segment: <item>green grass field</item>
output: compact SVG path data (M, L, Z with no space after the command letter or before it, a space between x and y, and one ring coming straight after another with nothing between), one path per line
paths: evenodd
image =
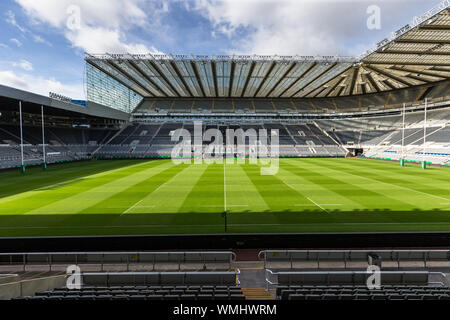
M279 173L273 177L260 175L260 166L247 164L243 165L175 165L169 160L141 161L135 160L93 161L51 166L45 172L40 168L29 168L24 176L15 170L0 173L0 236L113 235L136 234L165 234L224 233L224 220L221 213L226 209L228 213L228 233L324 232L365 232L450 231L450 169L432 167L422 171L416 164L402 168L396 163L357 159L281 159Z

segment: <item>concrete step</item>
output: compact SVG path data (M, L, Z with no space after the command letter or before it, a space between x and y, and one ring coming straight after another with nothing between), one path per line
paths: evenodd
M248 300L275 300L275 296L268 290L265 288L242 288L243 293L247 301Z

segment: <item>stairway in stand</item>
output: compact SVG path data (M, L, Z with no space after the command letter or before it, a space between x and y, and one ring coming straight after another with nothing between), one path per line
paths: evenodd
M248 300L275 300L275 292L271 293L270 291L265 288L242 288L243 293L247 301Z

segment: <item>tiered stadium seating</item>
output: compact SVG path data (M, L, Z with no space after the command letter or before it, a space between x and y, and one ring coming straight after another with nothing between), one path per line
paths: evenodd
M404 156L407 160L420 161L424 160L440 164L445 163L447 155L450 154L450 131L448 125L448 121L450 118L450 109L446 108L437 110L430 110L427 114L426 137L426 144L424 145L424 112L407 113L405 116L405 129L403 132L403 119L402 115L394 116L370 117L365 118L337 120L321 120L317 121L318 126L327 131L329 135L335 139L338 143L349 148L363 148L365 156L370 157L378 157L385 158L387 153L391 155L390 159L400 159L403 146ZM438 152L429 151L425 151L425 158L423 155L423 149L428 150L438 149Z
M347 153L343 148L339 147L333 140L322 132L319 128L312 124L294 125L287 125L269 122L264 124L220 125L203 124L202 131L204 133L209 129L219 129L222 134L225 144L226 142L226 129L242 129L246 131L253 128L258 135L260 129L266 129L269 135L271 130L278 130L279 150L281 155L315 155L343 156ZM140 124L132 125L123 131L108 145L103 146L97 153L107 155L118 155L120 154L148 156L170 156L173 147L177 142L171 141L171 132L177 129L182 128L186 129L193 134L194 130L193 122L187 123ZM271 144L270 137L267 143ZM116 144L120 140L121 144ZM192 135L191 139L194 140Z
M423 147L423 112L408 113L405 118L406 130L402 131L402 115L393 115L377 117L365 117L350 119L320 120L297 123L269 120L234 124L229 121L214 121L203 124L203 133L210 128L219 129L226 143L226 129L254 129L259 135L259 129L266 129L269 134L273 129L278 130L279 151L281 156L346 156L348 152L347 148L363 148L365 157L378 157L394 159L400 158L403 149L408 160L417 161L425 160L443 164L447 163L450 152L449 128L447 123L450 118L450 108L435 110L428 112L426 145ZM104 157L170 157L176 141L171 141L171 132L182 127L193 133L193 121L181 120L169 122L161 119L150 122L133 122L128 124L121 130L58 127L46 128L45 143L48 163L89 158L93 155ZM299 111L311 104L306 101L274 101L263 99L250 99L224 100L191 100L155 101L151 102L152 109L202 113L238 112L238 109L245 113L272 114L275 110L287 112L294 107ZM0 152L1 168L20 166L20 133L17 125L3 125L0 131ZM24 127L24 152L25 164L36 164L42 162L41 128L28 125ZM404 147L401 146L404 133ZM346 102L343 97L339 103ZM269 135L268 144L272 143ZM348 107L353 107L349 101ZM205 142L204 147L210 143Z
M381 283L379 288L370 288L367 284L367 280L370 274L365 271L338 271L290 272L282 272L274 273L268 270L271 273L277 275L277 283L276 292L278 299L287 300L450 300L450 287L446 286L444 282L436 281L431 282L431 275L438 276L444 280L444 274L435 274L425 271L380 271L379 276Z
M18 299L44 300L158 300L244 300L245 298L240 287L236 285L238 273L234 272L118 272L114 273L82 273L83 286L79 289L57 288L53 290L36 293L34 297L22 297Z
M291 286L281 286L277 287L277 297L282 300L450 300L450 287L444 287L416 286L415 285L405 286L383 286L379 289L370 289L366 286L344 286L340 285L320 286L305 286L293 285Z
M143 286L88 286L78 290L74 289L60 288L50 291L46 291L38 293L34 296L16 298L16 300L37 300L41 301L46 300L246 300L240 287L235 286L213 285L178 286L174 285L154 286Z

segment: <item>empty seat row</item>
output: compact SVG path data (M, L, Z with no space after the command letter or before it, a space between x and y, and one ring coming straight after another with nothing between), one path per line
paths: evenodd
M160 289L169 290L203 290L227 290L231 291L236 290L241 290L241 288L237 286L213 285L192 285L188 286L184 285L149 285L151 286L143 285L137 285L135 286L83 286L79 289L72 289L79 291L92 290L96 291L109 290L162 290ZM56 288L52 291L60 291L71 290L65 287L60 288Z
M112 272L106 273L82 273L82 280L84 285L97 286L115 286L138 285L198 285L202 284L209 285L236 285L237 272Z
M450 295L432 296L434 295L419 295L407 294L403 295L399 294L387 295L371 295L365 294L353 295L349 294L337 295L328 294L320 295L312 295L292 294L287 297L287 300L375 300L419 300L450 300Z
M164 288L158 289L143 289L139 290L135 289L130 289L126 290L122 289L106 289L98 290L88 289L80 290L62 289L50 291L44 291L35 294L40 296L65 295L98 295L109 294L114 295L129 294L127 295L142 294L148 295L153 294L159 294L163 295L172 294L196 294L194 295L203 294L224 294L228 295L237 294L242 294L242 290L240 288L232 289L200 289L194 288L178 289L174 288L170 289Z
M314 272L280 272L276 273L278 280L278 284L283 285L362 285L366 284L369 276L366 271L334 271L330 272L320 271ZM380 275L383 284L398 285L428 285L429 273L426 271L381 271Z
M16 299L39 300L113 300L117 299L134 300L160 300L164 299L175 300L241 300L245 299L241 288L236 286L224 286L220 285L216 286L205 285L203 286L115 286L107 287L103 286L99 287L83 287L80 289L71 289L64 287L36 293L34 297L21 297Z
M289 286L277 286L276 291L278 296L284 290L300 290L310 292L328 292L332 291L345 292L352 292L373 291L373 289L370 289L366 286L352 286L344 285L338 286L334 285L326 286L311 286L291 285ZM445 293L450 292L450 287L418 286L410 285L412 286L398 286L384 285L375 291L380 292L386 291L387 292L398 292L415 291L422 292L424 291L429 292L443 292Z
M115 300L245 300L245 296L241 294L232 295L218 294L202 294L196 295L190 294L174 295L176 294L162 295L146 295L142 294L138 295L128 295L125 294L121 295L82 295L84 296L70 295L63 296L61 295L44 296L40 296L22 297L14 299L16 300L37 300L41 301L50 300Z
M279 286L276 290L277 296L283 300L393 300L397 299L404 300L450 300L450 287L440 287L414 286L410 287L402 286L397 287L389 286L384 286L379 289L371 289L361 286L350 287L346 286L336 287L338 286L318 286L314 287L308 286Z

